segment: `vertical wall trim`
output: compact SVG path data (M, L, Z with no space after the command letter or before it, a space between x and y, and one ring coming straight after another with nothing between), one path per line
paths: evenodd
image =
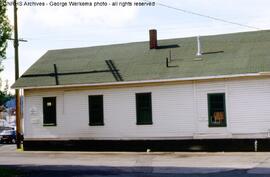
M63 91L62 96L62 114L65 115L65 91Z
M197 85L196 81L193 81L193 104L194 108L193 112L194 112L193 116L194 126L195 124L195 129L194 133L198 133L199 130L198 125L199 121L198 123L199 120L198 115L197 100L197 87L196 83Z
M29 115L28 117L29 111L26 110L29 110L28 105L26 100L27 98L24 94L24 92L23 90L23 95L24 95L23 99L23 114L22 119L23 117L22 127L22 131L25 135L25 130L27 130L26 125L26 121L30 122Z
M230 120L231 116L230 113L230 109L229 104L230 106L229 92L228 79L224 79L225 87L225 108L226 112L225 115L226 113L227 128L227 132L231 132L231 124Z

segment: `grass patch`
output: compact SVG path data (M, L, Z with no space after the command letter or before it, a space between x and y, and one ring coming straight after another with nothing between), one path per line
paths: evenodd
M22 175L19 171L15 169L11 169L3 167L0 167L0 177L21 177Z

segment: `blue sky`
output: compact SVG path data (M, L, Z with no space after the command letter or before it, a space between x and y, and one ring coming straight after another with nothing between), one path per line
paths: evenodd
M19 37L29 41L26 43L20 43L20 75L24 72L48 50L53 49L82 47L100 45L131 42L148 40L148 29L153 28L158 29L158 39L175 38L190 36L205 35L239 32L253 30L248 28L216 21L209 19L184 13L164 7L156 5L155 7L59 7L29 7L25 6L19 7ZM163 3L175 7L243 24L257 27L264 30L270 29L270 0L168 0L157 0L156 2ZM4 71L0 74L2 81L9 80L10 85L14 83L14 58L13 45L10 41L7 52L7 59L2 62L4 66ZM9 6L8 13L11 23L13 23L13 8ZM38 0L42 2L49 2L52 0ZM84 0L73 0L82 2ZM113 0L104 0L108 2ZM132 1L140 1L138 0L129 0Z

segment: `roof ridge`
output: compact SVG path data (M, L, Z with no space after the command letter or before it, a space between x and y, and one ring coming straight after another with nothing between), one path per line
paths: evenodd
M113 44L97 45L82 47L63 48L57 49L51 49L47 51L59 51L66 50L83 49L91 48L104 47L109 47L125 45L135 45L141 43L147 43L147 45L149 41L136 41L132 42L116 43ZM236 32L226 33L214 34L204 35L200 35L200 37L210 37L221 36L232 35L236 35L248 33L268 32L270 32L270 30L256 30L252 31L246 31ZM186 37L168 38L158 39L159 42L165 42L171 40L180 40L191 39L196 37L198 36L186 36Z

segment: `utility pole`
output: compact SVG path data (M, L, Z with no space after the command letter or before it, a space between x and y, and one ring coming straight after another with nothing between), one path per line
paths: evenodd
M18 33L17 16L17 0L14 0L14 35L14 39L15 63L15 82L19 77L19 52L18 48L19 46ZM20 98L20 94L19 89L17 89L15 90L16 102L16 129L17 149L20 149L21 147L21 119Z

